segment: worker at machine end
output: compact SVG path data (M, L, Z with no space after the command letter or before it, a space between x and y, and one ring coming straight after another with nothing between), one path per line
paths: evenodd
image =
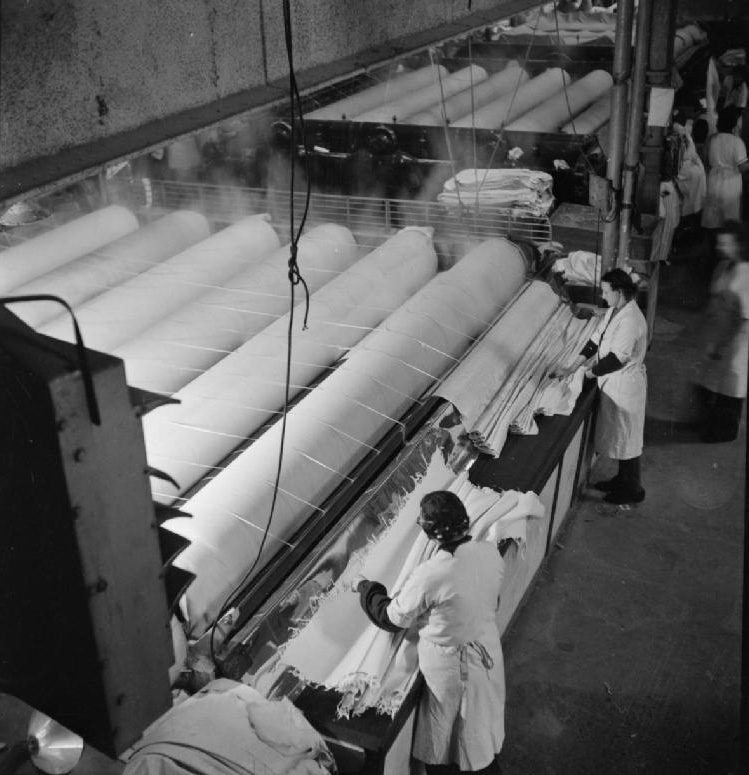
M606 493L604 500L616 504L642 503L645 496L640 477L640 461L643 444L647 382L644 361L647 348L647 323L636 302L637 284L625 270L617 268L606 272L601 279L602 292L608 308L590 339L571 365L557 367L550 373L550 377L567 377L585 364L585 377L597 379L600 390L600 402L596 428L595 449L601 456L618 459L618 473L611 479L598 482L593 487Z
M419 634L418 649L419 667L425 681L417 718L412 756L425 763L427 775L466 772L499 775L502 769L496 759L504 739L505 675L500 639L495 619L505 562L493 543L471 540L467 511L459 497L448 491L434 491L421 500L418 523L428 537L440 545L434 556L416 568L392 600L381 583L358 577L353 583L365 612L376 626L392 632L416 626Z

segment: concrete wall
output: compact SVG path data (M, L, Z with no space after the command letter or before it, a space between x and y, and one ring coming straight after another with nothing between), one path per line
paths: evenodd
M0 172L68 148L82 146L222 100L246 90L264 86L287 74L281 0L11 0L3 0L0 9ZM496 9L496 18L524 3L513 0L473 0L470 12L468 0L292 0L295 66L298 71L327 64L402 36L454 22L480 11Z

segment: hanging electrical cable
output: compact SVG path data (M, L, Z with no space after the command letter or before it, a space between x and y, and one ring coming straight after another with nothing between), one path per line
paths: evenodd
M277 467L268 519L255 560L224 600L212 624L209 637L210 652L217 676L222 674L222 663L218 661L215 649L215 635L220 622L233 605L243 587L252 575L259 560L270 532L278 494L283 463L287 420L290 397L293 334L296 286L301 284L305 292L305 314L302 328L306 330L309 311L309 290L298 266L298 245L308 216L311 196L311 181L309 171L309 151L307 147L301 96L299 90L293 60L293 42L290 0L283 0L284 36L289 70L290 134L290 174L289 211L290 255L288 263L288 275L290 286L290 308L287 335L287 352L285 376L284 404L280 420L281 430ZM306 184L304 208L298 226L295 226L294 194L295 190L295 154L297 147L297 134L301 144L306 176ZM232 623L230 630L225 634L225 638L231 634L236 623Z

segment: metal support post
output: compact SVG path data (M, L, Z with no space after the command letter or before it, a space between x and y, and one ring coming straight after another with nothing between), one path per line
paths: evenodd
M666 0L652 3L651 32L647 78L647 85L666 88L672 86L673 47L678 0ZM644 169L637 193L637 201L641 212L654 215L658 215L664 142L667 127L647 126L641 150Z
M645 93L647 63L650 44L652 0L640 0L637 11L634 64L631 84L630 99L623 178L623 191L621 208L617 265L626 261L629 257L635 188L639 163L640 145L642 135L643 113Z
M625 0L618 4L613 69L614 84L611 98L610 141L607 175L614 200L612 208L604 228L602 252L602 269L604 273L615 264L619 233L619 212L621 192L621 178L629 95L628 91L632 60L631 47L634 0Z

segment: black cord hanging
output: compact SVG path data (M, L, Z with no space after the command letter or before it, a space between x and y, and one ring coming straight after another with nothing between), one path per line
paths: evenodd
M309 289L298 265L298 245L308 217L311 195L311 185L309 159L301 100L293 62L293 44L290 1L283 0L284 33L289 69L290 133L290 176L289 213L290 253L288 263L288 277L290 285L290 300L289 323L287 330L287 353L285 373L285 387L277 468L268 520L254 560L248 570L225 598L210 628L209 644L211 657L217 676L223 675L223 667L216 654L215 645L215 634L220 621L231 608L241 590L253 574L269 536L277 500L283 463L290 392L294 315L296 303L296 286L301 285L305 293L305 311L302 330L306 330L309 311ZM299 224L295 229L295 205L294 198L295 176L295 155L297 147L297 134L301 142L306 174L306 187L304 208ZM236 630L236 622L223 637L228 638Z

